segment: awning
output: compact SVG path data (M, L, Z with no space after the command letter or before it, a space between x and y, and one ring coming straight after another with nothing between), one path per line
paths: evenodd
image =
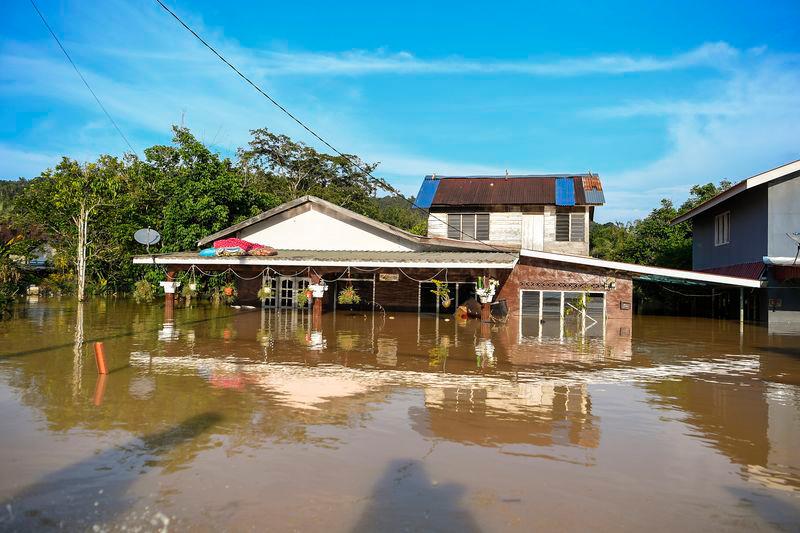
M708 273L682 270L603 260L595 258L523 249L519 252L521 256L568 264L579 265L629 273L633 279L649 280L670 279L736 287L758 288L762 286L762 281L758 280Z
M504 252L454 251L343 251L318 250L279 250L276 256L240 256L202 257L194 252L184 252L133 257L133 264L172 265L186 267L193 265L228 267L239 267L289 266L383 268L422 268L513 269L518 259L517 254Z

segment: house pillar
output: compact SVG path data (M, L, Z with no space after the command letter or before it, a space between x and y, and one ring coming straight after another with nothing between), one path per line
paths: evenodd
M166 276L166 281L161 283L161 285L164 289L165 293L165 309L172 309L174 306L175 292L180 283L175 281L175 271L167 271Z
M487 323L491 321L491 303L482 303L481 306L481 322Z
M740 325L744 325L745 311L745 304L744 291L744 287L739 287L739 319Z
M323 306L323 297L314 297L312 294L312 330L321 330L321 321ZM321 283L321 276L315 272L311 271L309 276L310 278L311 284L317 285Z

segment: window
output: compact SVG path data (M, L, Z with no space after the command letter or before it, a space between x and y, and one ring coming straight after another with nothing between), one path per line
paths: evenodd
M447 233L448 238L464 240L479 240L484 241L489 240L490 228L490 217L488 213L470 213L468 214L448 214L447 219L448 228Z
M585 242L585 212L574 212L570 214L570 241L577 242Z
M585 211L576 212L572 212L564 210L560 210L556 212L556 228L555 235L556 241L567 242L584 242L586 237L585 226Z
M539 336L548 337L559 337L566 334L579 333L592 337L602 337L604 333L605 311L605 293L601 292L567 291L552 291L522 290L521 295L521 332L523 337Z
M715 234L715 246L724 245L730 243L730 211L720 214L715 217L715 222L714 226Z

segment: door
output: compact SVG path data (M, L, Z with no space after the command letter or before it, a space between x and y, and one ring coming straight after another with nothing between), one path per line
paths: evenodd
M522 215L522 248L525 249L542 251L544 242L544 217L543 213L526 213Z

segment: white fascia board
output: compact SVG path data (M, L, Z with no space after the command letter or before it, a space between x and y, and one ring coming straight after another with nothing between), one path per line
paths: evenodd
M199 257L195 258L176 258L152 256L138 256L133 258L133 264L182 265L217 265L230 267L235 266L302 266L325 267L347 267L380 268L413 268L436 269L448 268L459 269L513 269L518 259L504 263L480 262L448 262L440 263L405 261L363 261L297 260L259 258L249 257L245 258L227 257L223 260Z
M785 176L795 172L800 171L800 159L750 177L734 185L727 190L680 216L675 218L671 223L676 224L692 218L718 204L742 192Z
M785 266L800 266L800 258L793 257L775 256L763 256L763 262L768 265Z
M653 275L693 281L697 281L742 287L757 288L762 287L762 282L758 280L698 272L681 270L604 260L590 257L575 256L523 249L519 252L521 256L572 264L603 268L645 275Z

